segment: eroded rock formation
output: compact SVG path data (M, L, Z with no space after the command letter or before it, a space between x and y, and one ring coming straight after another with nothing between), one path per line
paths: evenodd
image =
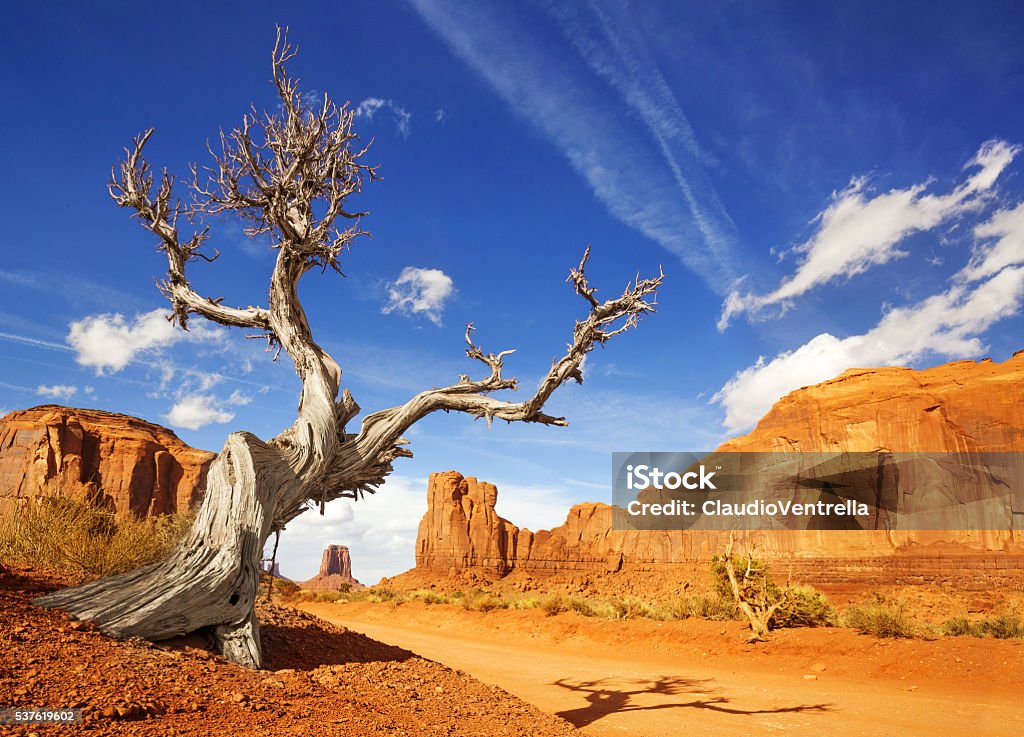
M721 445L721 451L864 451L888 450L895 452L937 451L1024 451L1024 350L1001 364L987 359L958 361L923 370L903 368L849 369L835 379L791 392L776 403L751 433Z
M365 587L352 576L350 551L346 545L329 545L325 548L319 572L316 576L301 584L302 588L318 590L341 590L347 587L351 589L360 589Z
M88 497L112 509L119 515L133 514L138 516L171 513L191 507L202 498L207 471L214 454L188 446L169 429L129 416L97 410L46 405L10 413L0 419L0 514L8 514L20 499L52 495Z
M960 361L920 371L906 368L851 369L835 379L792 392L777 403L750 434L724 443L718 451L801 451L984 452L1024 450L1024 355L1022 351L1003 363ZM722 550L726 533L715 531L625 531L612 529L612 508L603 502L573 505L563 525L534 533L516 526L496 513L497 491L493 485L450 471L431 475L428 491L428 510L420 525L416 551L417 569L445 573L471 568L504 574L514 569L538 572L548 570L615 571L624 566L641 567L699 562ZM874 566L862 561L899 554L929 557L1001 551L1024 552L1021 532L1009 524L1003 529L976 531L835 531L809 530L749 533L763 557L793 559L843 559L849 566Z

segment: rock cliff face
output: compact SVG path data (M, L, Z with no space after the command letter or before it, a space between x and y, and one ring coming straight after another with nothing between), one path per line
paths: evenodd
M139 516L170 513L189 508L200 500L204 491L207 470L215 454L188 446L169 429L129 416L95 410L46 405L10 413L0 419L0 514L8 514L20 499L51 495L87 496L111 508L119 515L133 514Z
M311 579L300 584L302 588L318 590L341 590L346 584L352 589L357 590L365 587L351 575L351 556L347 546L339 545L329 545L324 551L320 569L317 575Z
M835 379L792 392L777 403L750 434L724 443L718 451L787 451L818 452L849 451L1024 451L1024 355L1023 351L1004 363L961 361L921 371L903 368L851 369ZM625 531L612 529L612 508L602 502L573 505L563 526L535 532L519 528L495 513L496 487L450 471L431 475L428 491L428 510L420 525L417 546L417 569L448 573L471 567L503 575L514 569L531 571L560 570L614 571L624 566L642 567L703 561L723 549L725 533L717 531ZM1024 550L1020 532L1008 528L983 531L829 531L809 530L751 533L757 539L759 553L769 558L804 559L872 559L898 553L925 556Z
M933 451L1023 451L1024 443L1024 350L1005 362L960 361L922 370L903 368L850 369L835 379L794 391L777 402L751 433L721 445L721 451L887 451L900 452Z

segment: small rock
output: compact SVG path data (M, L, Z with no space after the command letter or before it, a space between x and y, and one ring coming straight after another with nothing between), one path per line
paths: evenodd
M805 674L803 677L804 680L817 680L817 675L809 674Z
M820 663L816 663L810 667L810 670L815 673L820 673L826 671L826 664Z

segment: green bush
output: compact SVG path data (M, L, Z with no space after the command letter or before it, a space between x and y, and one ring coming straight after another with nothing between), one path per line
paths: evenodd
M785 604L776 611L772 619L772 626L779 628L828 626L836 624L838 617L835 610L822 593L810 586L798 585L789 588Z
M769 565L760 559L744 556L733 558L742 597L749 603L755 603L767 609L781 602L768 621L769 629L826 626L835 624L838 620L838 615L824 594L807 585L794 585L781 588L771 578ZM714 590L719 600L703 602L716 616L697 615L707 618L735 618L738 607L723 558L716 555L710 562Z

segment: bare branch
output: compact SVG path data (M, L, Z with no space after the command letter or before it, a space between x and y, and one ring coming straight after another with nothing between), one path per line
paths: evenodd
M340 446L325 482L328 496L333 498L348 494L347 480L376 459L387 458L387 462L408 452L397 448L402 434L417 421L437 410L463 412L490 422L495 419L563 426L569 424L565 418L552 416L542 412L545 403L557 387L571 379L582 384L581 364L594 346L636 325L641 317L655 311L657 289L665 278L663 272L650 279L637 279L627 287L621 296L600 303L592 296L597 291L588 285L584 271L589 252L588 248L578 268L571 271L569 279L591 306L586 319L576 321L572 339L562 357L555 360L532 397L522 402L507 402L488 396L494 391L517 388L517 379L502 377L503 359L513 351L487 353L472 341L473 324L466 326L467 357L485 364L491 370L487 377L475 380L463 374L454 385L422 391L403 405L374 413L364 419L360 433Z
M296 56L296 49L288 42L286 29L280 27L272 56L273 78L280 102L280 111L259 114L254 108L231 133L221 133L218 153L209 147L214 164L201 170L193 166L191 217L232 213L248 223L247 235L272 234L276 240L275 246L324 269L329 267L340 272L338 257L357 237L369 234L360 228L358 219L367 213L346 210L346 198L361 191L364 179L378 179L377 168L361 162L369 147L356 147L358 137L353 130L354 112L347 103L339 107L326 94L318 103L300 94L297 80L289 75L285 66ZM357 221L349 227L337 226L339 219Z
M113 172L107 189L118 206L133 209L136 216L145 228L160 238L159 248L168 257L168 271L166 279L157 284L172 304L172 318L187 330L188 314L196 314L223 325L270 330L267 312L258 307L235 308L222 305L220 301L202 297L193 290L185 274L186 263L201 258L209 262L215 260L219 252L210 257L200 251L208 239L208 227L194 233L188 241L181 242L177 226L178 217L182 211L180 204L172 201L173 179L166 171L162 172L160 184L154 196L152 168L143 155L143 150L154 130L149 129L134 139L132 148L125 149L126 157Z

